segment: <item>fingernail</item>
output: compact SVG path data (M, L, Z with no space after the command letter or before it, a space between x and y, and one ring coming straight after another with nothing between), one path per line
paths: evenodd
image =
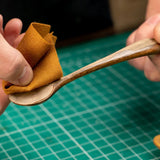
M23 86L24 86L30 83L33 77L33 74L31 68L27 66L25 66L21 75L18 80L19 84Z

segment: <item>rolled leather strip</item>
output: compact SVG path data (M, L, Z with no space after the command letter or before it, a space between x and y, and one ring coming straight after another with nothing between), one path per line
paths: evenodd
M8 85L9 83L5 81L4 80L2 84L4 90L6 94L10 94L17 93L27 92L46 85L61 78L63 75L62 69L60 64L59 61L55 46L56 41L57 37L52 34L54 33L49 33L50 31L50 25L48 25L34 22L32 23L31 23L24 36L17 48L23 55L33 69L33 79L31 83L29 85L25 86Z
M156 146L158 146L156 147L160 149L160 135L158 135L154 137L153 142L155 145Z

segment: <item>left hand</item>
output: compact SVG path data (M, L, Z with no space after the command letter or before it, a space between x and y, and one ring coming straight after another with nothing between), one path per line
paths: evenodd
M160 42L160 14L155 14L157 15L152 16L148 19L136 30L131 34L127 40L127 45L131 44L137 41L147 38L154 38L159 44ZM143 70L146 77L147 78L152 81L160 81L160 54L155 54L157 55L146 56L134 59L129 61L129 63L139 70Z

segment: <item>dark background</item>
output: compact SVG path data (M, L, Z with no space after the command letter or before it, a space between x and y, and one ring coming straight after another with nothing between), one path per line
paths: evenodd
M44 23L50 24L52 26L52 30L58 38L58 41L60 41L88 34L105 29L111 26L112 24L107 0L46 0L42 1L42 0L38 1L30 0L0 0L0 12L4 18L4 24L10 19L15 17L20 18L23 22L23 31L25 31L30 23L34 21Z

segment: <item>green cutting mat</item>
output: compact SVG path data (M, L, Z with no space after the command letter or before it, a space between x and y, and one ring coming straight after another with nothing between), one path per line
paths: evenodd
M160 159L160 151L153 145L153 137L160 133L160 83L154 83L149 81L144 77L143 73L130 66L127 62L123 63L99 70L68 84L62 88L50 99L45 103L32 107L18 106L12 103L0 118L0 160L22 160L26 159L33 160L54 160L58 159L63 160L86 160L90 159L99 160L116 160L120 159L135 160L139 160ZM74 46L58 49L61 64L65 75L83 66L101 58L125 46L125 41L129 33L124 34L92 41Z

